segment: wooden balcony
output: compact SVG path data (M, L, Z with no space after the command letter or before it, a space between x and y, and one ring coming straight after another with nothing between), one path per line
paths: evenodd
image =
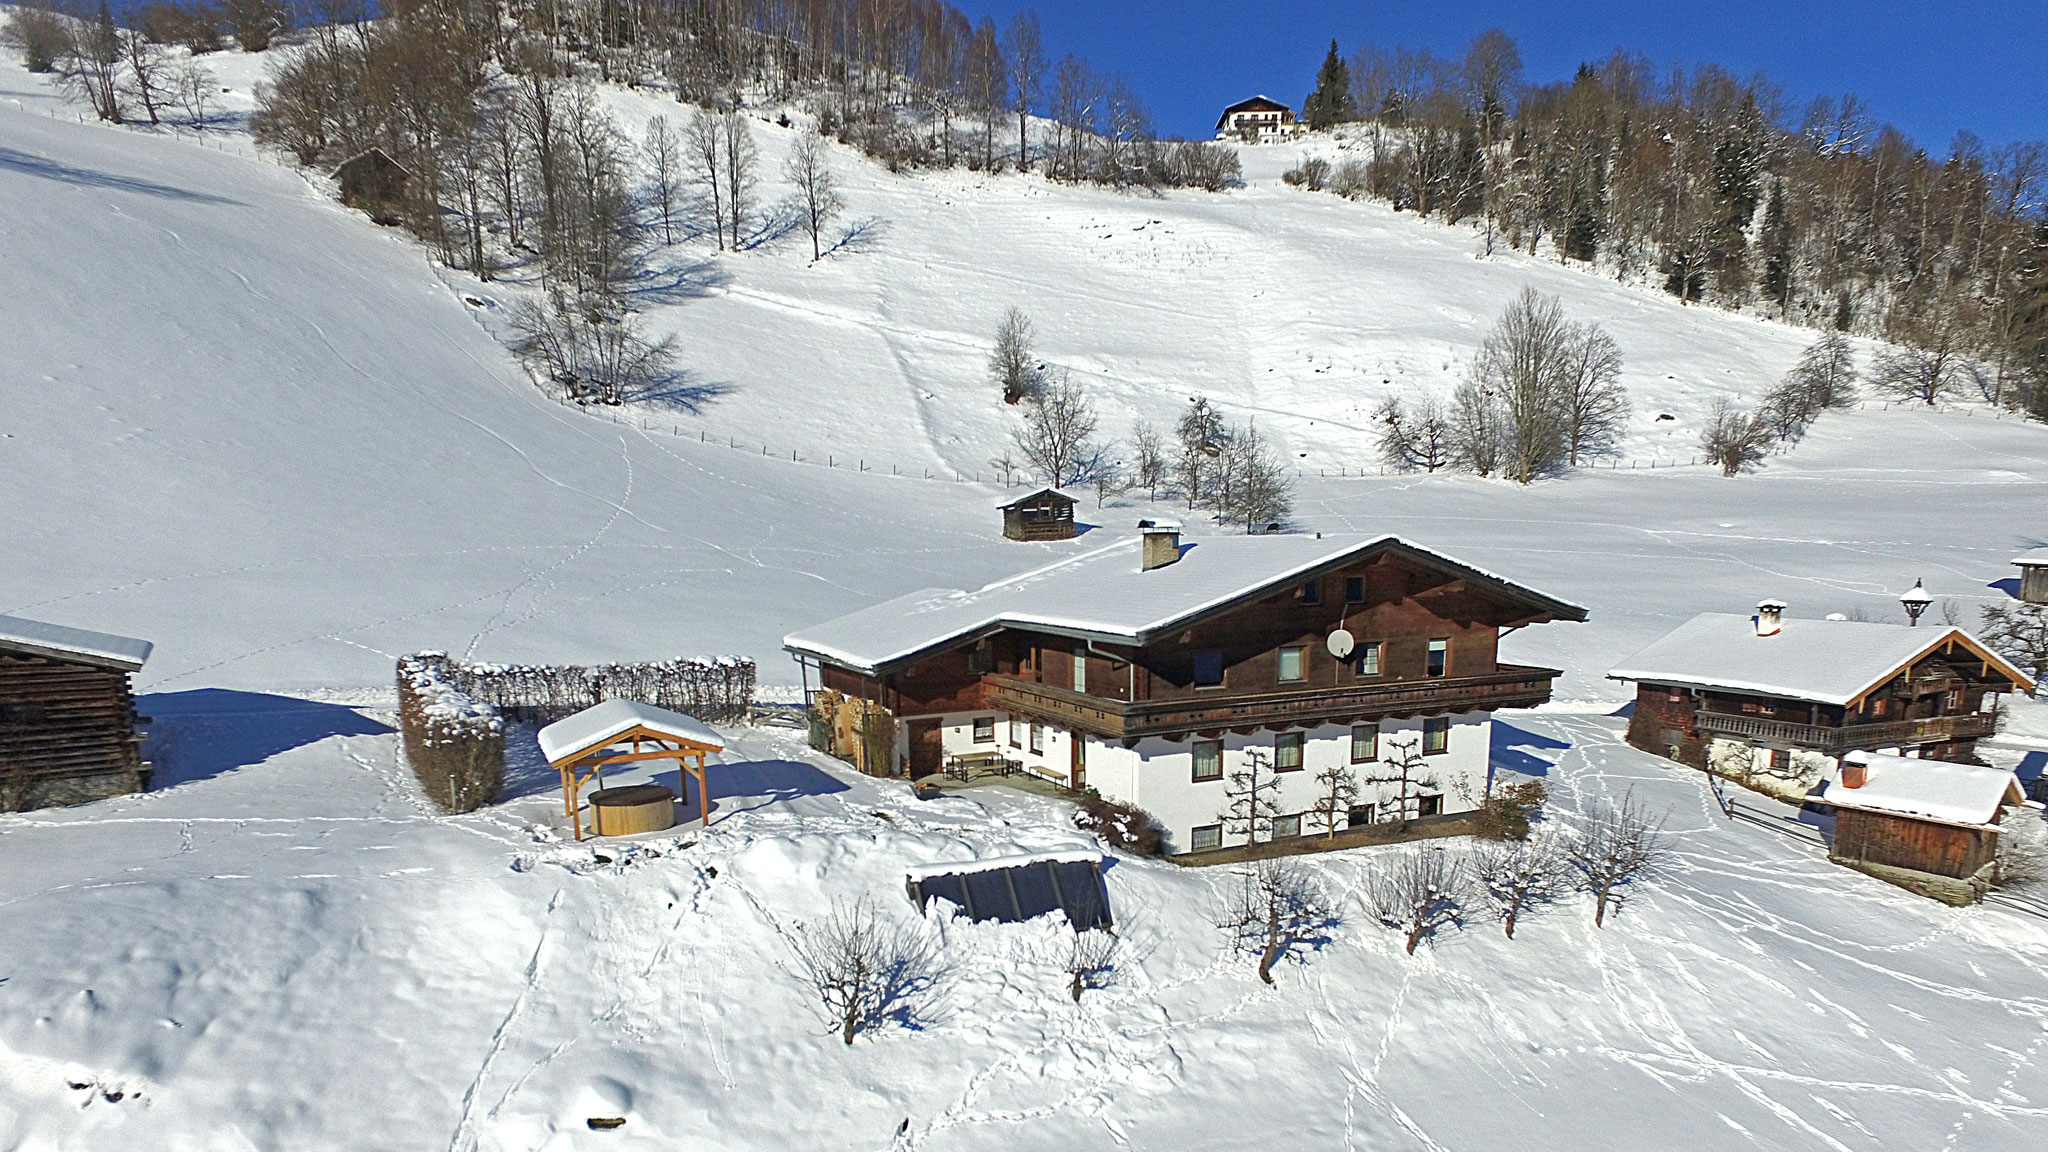
M1761 740L1795 745L1830 754L1893 745L1903 746L1983 738L1995 734L1997 718L1993 713L1966 714L1835 727L1811 725L1740 714L1702 711L1695 716L1696 728L1713 735Z
M983 677L984 706L1035 717L1059 726L1107 738L1125 738L1224 729L1251 729L1536 706L1550 699L1551 680L1560 673L1553 669L1506 665L1484 676L1358 684L1258 693L1206 691L1191 697L1123 702L1085 695L1055 686L995 674Z

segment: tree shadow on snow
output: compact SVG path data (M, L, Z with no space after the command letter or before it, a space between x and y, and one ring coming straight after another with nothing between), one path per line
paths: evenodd
M704 380L690 369L676 369L645 385L624 389L621 402L628 404L644 404L660 409L696 414L707 404L732 392L736 386L726 382Z
M809 796L829 795L849 791L848 785L812 765L787 760L770 760L706 765L706 782L712 797L714 821L742 812L755 811ZM651 781L668 787L677 794L677 822L698 817L698 797L678 769L669 768L652 775ZM736 799L745 803L720 803Z
M1532 777L1547 777L1556 760L1539 756L1534 752L1561 751L1572 747L1570 743L1536 733L1495 719L1491 731L1489 771L1495 773L1505 770Z
M245 206L244 202L207 193L184 189L140 179L72 166L0 145L0 168L78 186L111 189L206 204Z
M823 249L820 258L842 252L853 254L867 253L878 249L888 230L888 221L879 217L864 217L850 222L838 240Z
M635 304L672 305L705 298L729 284L732 278L730 272L712 258L683 260L659 266L651 266L634 278L634 282L624 290L624 295Z
M349 707L277 695L217 689L202 689L180 692L142 695L137 700L137 711L152 718L143 752L153 765L152 790L211 778L236 769L257 764L281 753L335 736L382 735L394 730Z
M2015 770L2027 795L2032 799L2041 800L2048 795L2048 751L2037 750L2026 753Z

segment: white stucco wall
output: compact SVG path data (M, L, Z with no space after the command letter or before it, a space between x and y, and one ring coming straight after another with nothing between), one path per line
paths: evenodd
M1117 741L1090 740L1087 751L1088 782L1107 798L1133 804L1152 814L1166 830L1169 852L1188 851L1193 828L1216 823L1225 805L1226 780L1193 781L1193 741L1168 741L1149 737L1128 751ZM1306 816L1317 799L1316 775L1333 764L1351 767L1361 777L1380 773L1393 743L1422 740L1421 719L1382 722L1380 741L1382 761L1353 766L1350 761L1351 727L1331 724L1305 731L1303 769L1279 774L1278 808L1282 815L1302 814L1305 835L1322 826ZM1426 756L1422 772L1435 776L1444 814L1476 809L1484 793L1490 753L1490 712L1452 716L1446 753ZM1246 765L1245 750L1255 748L1271 753L1276 733L1264 730L1247 736L1225 733L1223 775ZM1361 786L1357 803L1366 804L1393 798L1399 785ZM1246 836L1224 834L1224 846L1246 843Z

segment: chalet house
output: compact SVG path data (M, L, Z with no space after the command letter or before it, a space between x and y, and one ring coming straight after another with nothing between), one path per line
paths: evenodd
M1046 488L1000 506L1003 517L1003 531L1006 538L1022 541L1072 539L1076 534L1074 514L1076 499L1056 489Z
M791 634L784 645L803 665L812 706L859 714L878 738L848 744L849 727L814 722L814 742L877 773L927 776L956 758L994 756L1042 778L1146 809L1164 826L1169 852L1212 849L1321 831L1311 814L1320 770L1346 765L1362 783L1341 823L1446 815L1478 807L1488 786L1491 712L1543 703L1557 670L1499 663L1496 646L1502 632L1549 620L1584 620L1586 610L1394 537L1228 536L1183 543L1172 525L1153 525L1141 535L972 591L924 590ZM1278 818L1235 829L1223 818L1229 777L1250 768L1277 784Z
M2026 801L2018 778L2009 770L1856 751L1847 753L1813 798L1834 811L1830 859L1953 903L1970 903L1993 880L2000 823L2009 806L2028 808L2025 818L2038 819L2038 806Z
M1961 629L1831 620L1784 619L1782 602L1764 601L1753 616L1707 613L1695 617L1611 670L1608 677L1637 683L1637 696L1627 738L1632 745L1699 767L1754 781L1783 783L1776 790L1796 797L1838 765L1843 754L1857 749L1966 763L1974 757L1976 741L1996 732L1998 694L2033 688L2030 678Z
M86 802L143 790L148 785L149 765L142 760L130 675L141 669L153 646L145 641L0 615L0 812Z
M1235 139L1256 144L1268 139L1289 139L1301 133L1301 125L1295 120L1290 107L1261 95L1226 106L1216 125L1216 139Z

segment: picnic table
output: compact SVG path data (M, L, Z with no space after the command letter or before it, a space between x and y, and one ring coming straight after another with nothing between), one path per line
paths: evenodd
M1000 752L987 752L957 755L948 758L944 768L945 776L964 783L973 775L990 773L1006 776L1022 769L1021 762L1010 759Z

